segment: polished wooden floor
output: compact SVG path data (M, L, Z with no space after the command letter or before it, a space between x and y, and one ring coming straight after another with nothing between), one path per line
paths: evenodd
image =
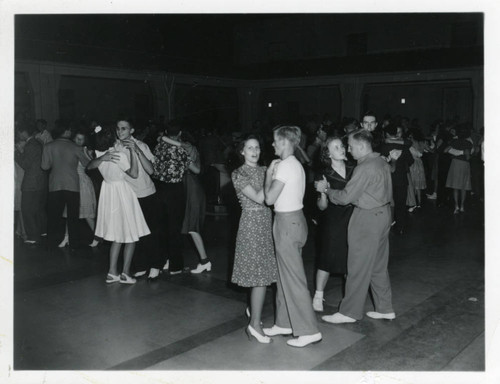
M482 372L485 364L484 207L472 199L465 214L454 215L450 208L438 207L431 201L409 216L407 231L403 236L391 234L390 274L393 293L393 302L397 317L394 321L364 319L354 324L334 325L318 321L324 339L321 343L301 349L288 348L285 338L276 338L270 346L249 341L244 333L247 292L230 284L230 220L223 216L208 216L204 235L208 253L213 262L213 271L199 275L187 273L173 276L164 273L158 281L139 280L134 286L104 284L108 261L106 243L94 249L60 249L28 248L16 239L14 265L14 370L105 370L216 371L225 370L294 371L465 371ZM310 289L313 293L315 227L311 225L309 239L304 251L304 261ZM327 284L325 313L334 313L341 298L341 280L333 277ZM273 291L269 288L263 321L267 327L273 323ZM194 249L186 240L185 255L186 265L194 267L198 261ZM365 309L372 310L372 305L368 296Z

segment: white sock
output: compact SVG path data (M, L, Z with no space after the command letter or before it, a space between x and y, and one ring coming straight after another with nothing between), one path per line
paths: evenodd
M320 291L316 290L315 293L314 297L316 298L323 299L323 295L324 291Z

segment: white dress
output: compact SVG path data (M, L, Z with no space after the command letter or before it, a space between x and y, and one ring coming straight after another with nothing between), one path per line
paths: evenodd
M135 193L125 179L126 173L124 172L130 168L130 163L125 153L121 152L116 152L120 155L120 159L116 164L110 161L102 162L98 168L104 179L101 188L98 206L98 210L95 235L109 241L120 243L130 243L138 241L140 237L150 234L150 231L147 225L137 198ZM102 156L105 152L96 151L96 156ZM115 151L111 147L109 151Z

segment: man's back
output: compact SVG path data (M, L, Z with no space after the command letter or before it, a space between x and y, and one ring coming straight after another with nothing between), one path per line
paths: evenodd
M49 191L54 191L63 190L79 192L79 177L77 171L78 162L83 158L83 149L68 139L58 139L45 145L42 158L42 169L50 170L49 181ZM82 163L85 167L87 163Z
M21 187L22 191L37 191L47 189L47 175L41 168L41 160L43 147L41 143L33 137L27 141L23 155L16 155L16 160L23 169L25 171Z

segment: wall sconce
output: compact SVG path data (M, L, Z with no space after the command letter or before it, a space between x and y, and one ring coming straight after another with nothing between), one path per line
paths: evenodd
M272 102L269 102L268 105L269 108L272 108Z
M401 104L405 104L406 103L406 99L405 98L401 98Z

